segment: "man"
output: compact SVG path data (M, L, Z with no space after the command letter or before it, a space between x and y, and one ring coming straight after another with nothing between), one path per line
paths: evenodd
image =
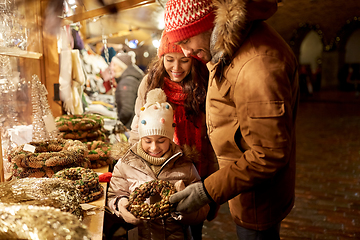
M134 109L135 103L137 96L137 91L140 83L144 75L143 71L135 64L136 62L135 53L131 51L132 52L126 53L120 53L116 55L113 59L125 64L125 66L119 76L115 76L115 78L117 85L115 93L115 97L117 106L117 111L118 119L124 124L127 129L131 129L130 128L133 118L135 114Z
M273 15L277 9L277 0L168 0L165 11L165 27L170 41L179 44L186 55L195 55L207 63L210 74L206 106L206 118L209 137L219 161L220 169L205 179L203 183L197 183L170 197L172 203L178 202L177 211L191 212L212 201L221 204L229 201L231 215L236 224L239 239L279 239L280 223L286 217L293 207L295 195L295 123L299 94L297 66L296 58L287 44L272 28L263 21Z

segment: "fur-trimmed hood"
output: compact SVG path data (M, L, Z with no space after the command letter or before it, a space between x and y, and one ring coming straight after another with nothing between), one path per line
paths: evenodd
M183 145L182 144L181 149L183 153L183 157L182 161L187 161L191 162L195 164L199 162L200 161L199 157L200 158L199 152L197 150L195 146Z
M277 11L277 0L213 0L215 10L215 24L211 38L210 46L212 57L211 63L216 64L220 59L226 63L230 61L234 54L240 46L252 22L259 20L265 20L272 16Z

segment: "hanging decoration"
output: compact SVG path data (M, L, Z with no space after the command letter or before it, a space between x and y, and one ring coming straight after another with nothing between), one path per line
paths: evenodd
M347 20L345 25L338 31L336 36L330 43L328 47L328 50L332 50L336 48L340 50L344 50L346 45L347 41L351 35L354 31L360 28L360 16L356 16L352 18Z
M13 48L18 48L22 50L26 50L28 43L28 38L29 30L26 26L26 24L21 20L23 17L19 12L16 6L15 1L5 0L0 0L0 46L4 47Z
M296 50L299 50L302 42L306 36L310 31L315 31L318 35L324 47L326 45L324 37L323 32L318 24L302 23L300 23L297 29L293 30L293 34L291 39L290 40L289 44L295 52L299 52Z
M109 83L110 81L110 90L107 91L110 92L112 96L115 96L115 90L113 81L114 75L113 77L113 72L111 63L109 54L109 50L107 42L107 37L103 32L102 37L102 41L104 50L105 60L108 65L108 68L104 71L108 71L110 78ZM102 29L104 29L103 27Z
M290 40L289 45L294 49L300 48L300 45L303 39L309 31L314 30L319 36L322 42L324 47L324 51L328 52L329 51L333 51L336 49L342 50L346 44L346 41L355 30L360 28L360 17L356 16L346 21L346 23L340 30L332 40L325 40L323 32L318 24L302 23L299 24L297 29L293 30L293 34Z
M9 124L13 125L17 125L18 121L18 115L14 104L16 100L16 96L17 86L19 83L19 81L13 77L13 74L9 56L0 55L0 98L1 102L0 107L0 126L4 126Z

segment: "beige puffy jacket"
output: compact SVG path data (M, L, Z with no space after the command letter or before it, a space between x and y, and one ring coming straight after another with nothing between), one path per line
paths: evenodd
M115 166L113 172L108 191L108 205L113 212L116 208L115 203L117 198L125 197L129 197L135 188L146 182L151 181L156 179L169 181L174 184L179 180L183 180L185 186L201 180L192 161L193 153L185 148L184 152L178 145L172 144L173 154L163 165L157 176L155 174L144 160L136 154L137 142L124 155ZM150 221L141 221L138 227L139 235L139 239L146 240L154 239L175 240L190 239L189 230L188 225L197 224L204 221L210 208L208 205L198 211L184 217L182 221L175 220L171 217ZM153 201L150 197L149 202Z

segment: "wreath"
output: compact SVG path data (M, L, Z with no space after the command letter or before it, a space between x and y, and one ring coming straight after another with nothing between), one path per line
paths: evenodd
M55 120L57 128L62 132L73 131L85 131L94 129L98 129L104 125L104 120L102 116L94 114L85 114L81 115L63 115L56 118Z
M148 219L146 220L161 218L168 216L174 207L169 200L170 196L176 192L175 186L168 181L160 180L154 180L142 184L133 191L130 196L128 210L136 217L142 219ZM147 198L158 194L160 195L161 199L160 201L152 204L145 202Z
M87 145L77 140L71 140L58 139L54 140L31 142L27 144L35 147L34 152L24 150L25 144L18 146L9 153L8 160L13 165L12 170L13 176L22 178L23 177L42 177L46 176L51 177L55 170L59 170L70 167L80 166L87 167L90 165L90 161L84 156L87 152Z
M71 168L64 169L56 173L51 177L58 178L71 181L79 190L81 194L82 198L82 203L87 203L99 199L103 194L103 188L100 184L98 174L93 171L93 170L80 167L75 167Z
M111 147L110 143L106 143L102 141L94 141L90 142L85 143L87 144L88 152L86 157L90 160L91 163L90 168L94 169L95 168L101 168L102 166L106 166L112 164L113 160L110 159L110 153Z

